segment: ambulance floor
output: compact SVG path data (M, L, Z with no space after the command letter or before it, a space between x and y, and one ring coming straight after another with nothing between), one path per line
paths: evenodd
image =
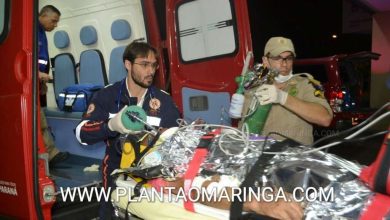
M87 185L94 184L98 185L102 180L100 168L98 171L90 172L85 172L84 168L95 164L101 166L101 160L87 157L70 154L68 159L58 164L50 169L50 174L56 185L57 191L60 190L60 187L65 188L82 187Z

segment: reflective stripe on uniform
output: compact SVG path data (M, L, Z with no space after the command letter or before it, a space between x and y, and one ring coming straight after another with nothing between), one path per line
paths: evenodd
M38 61L39 64L42 64L47 65L48 61L40 59Z

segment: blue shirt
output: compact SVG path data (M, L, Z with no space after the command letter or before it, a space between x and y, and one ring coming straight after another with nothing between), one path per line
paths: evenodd
M42 25L39 22L38 27L38 59L39 71L41 72L48 73L49 71L49 58L48 47L48 43L45 31Z
M112 178L110 175L111 172L119 167L122 152L121 151L122 147L119 138L120 134L115 131L111 131L108 127L108 123L110 115L118 113L125 105L135 105L137 102L136 98L130 96L127 90L126 85L125 79L107 87L95 93L91 101L87 111L83 116L82 120L76 130L76 136L79 141L84 144L93 144L100 141L105 141L107 146L106 149L106 153L103 162L103 185L105 188L113 185ZM180 116L179 111L177 107L170 96L153 86L151 86L146 93L142 107L148 116L152 116L161 118L160 127L167 128L178 126L177 121ZM159 109L155 110L151 109L150 104L150 100L154 98L159 100L161 104Z

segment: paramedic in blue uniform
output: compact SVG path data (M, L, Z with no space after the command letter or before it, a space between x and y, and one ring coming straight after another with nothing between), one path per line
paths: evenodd
M51 5L46 5L41 9L39 14L38 33L38 61L39 69L40 91L40 100L41 106L46 106L46 97L47 87L46 83L51 80L51 76L49 74L50 65L50 61L48 49L48 43L45 31L49 32L53 31L57 27L57 23L59 22L61 14L59 10L55 7Z
M39 87L40 101L41 107L46 107L46 96L47 88L46 83L52 78L49 74L50 63L49 61L48 44L46 35L45 31L50 32L56 28L60 18L61 14L59 10L55 7L51 5L46 5L41 9L39 14L38 33L38 68L39 66L38 76L40 84ZM43 137L46 150L49 155L49 163L51 167L67 159L69 153L65 152L60 152L56 147L53 140L47 124L46 117L41 109L40 114L41 126L41 130Z
M103 179L103 186L107 190L111 187L115 187L114 180L109 174L120 166L121 152L121 147L119 139L121 134L131 133L132 131L126 129L121 121L122 110L129 105L136 105L142 107L157 127L166 128L177 126L177 119L180 117L179 112L171 97L166 93L158 89L152 85L155 72L158 67L157 59L158 55L157 50L145 42L132 42L125 50L123 56L123 61L128 73L126 78L107 87L97 92L92 99L87 111L83 116L82 120L76 128L76 136L80 143L84 145L93 144L100 141L105 141L107 147L102 167ZM100 219L109 219L112 214L112 205L101 200L100 215Z

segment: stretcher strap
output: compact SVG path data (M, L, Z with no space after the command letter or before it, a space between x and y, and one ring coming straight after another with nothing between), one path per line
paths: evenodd
M374 192L378 192L384 194L390 195L390 134L385 139L380 150L376 159L369 167L363 168L359 176L361 180L367 183Z
M382 146L382 148L384 148L383 152L382 159L379 164L379 166L375 177L374 178L374 183L373 187L375 192L378 192L384 194L390 195L390 135L389 135L387 140L385 140Z
M192 201L190 201L189 197L191 196L188 194L192 185L193 181L197 174L199 170L200 166L205 159L207 155L209 146L210 146L211 142L215 136L216 134L220 133L220 130L216 130L218 131L211 132L203 136L202 137L200 141L192 159L189 163L188 169L187 170L184 176L184 191L186 196L186 200L184 202L184 208L189 211L195 212L194 207Z
M364 210L359 219L363 220L380 219L388 219L389 216L390 218L390 205L389 207L390 201L390 197L382 194L377 193L371 200L369 204Z
M201 164L204 160L207 154L207 149L196 149L195 152L193 159L190 162L187 171L184 176L184 191L187 198L184 202L184 206L186 210L194 212L194 208L193 204L190 200L188 194L192 185L193 180L196 176L198 172L199 168Z

